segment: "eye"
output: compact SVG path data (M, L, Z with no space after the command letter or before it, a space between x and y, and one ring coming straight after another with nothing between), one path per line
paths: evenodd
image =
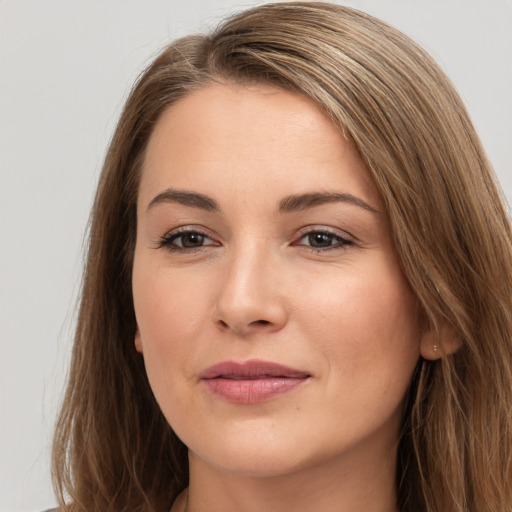
M160 247L164 247L170 251L175 251L188 252L201 249L204 247L212 245L217 245L207 234L194 230L183 230L181 231L168 233L161 238L158 245Z
M311 230L302 234L296 245L298 245L317 250L318 251L334 249L342 249L349 245L353 245L353 241L343 236L327 230Z

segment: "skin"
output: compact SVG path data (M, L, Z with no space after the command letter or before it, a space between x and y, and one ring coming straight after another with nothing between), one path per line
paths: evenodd
M134 344L143 355L152 389L167 420L189 449L190 489L175 505L174 510L203 511L351 511L380 512L396 510L394 488L396 450L404 398L420 353L433 357L431 336L420 329L418 306L397 261L383 205L360 156L351 143L310 100L299 95L264 85L241 86L218 84L194 92L165 111L149 141L139 189L137 235L133 273L133 294L138 328ZM255 404L232 404L213 394L198 376L205 368L222 361L246 361L252 359L271 361L305 371L312 376L292 391ZM286 196L331 191L360 199L371 209L346 201L333 201L296 211L279 212L279 204ZM153 200L169 188L206 195L218 203L219 212L168 200ZM176 234L176 228L205 234L196 247L180 249L179 245L192 239ZM327 231L324 249L312 247L311 232Z

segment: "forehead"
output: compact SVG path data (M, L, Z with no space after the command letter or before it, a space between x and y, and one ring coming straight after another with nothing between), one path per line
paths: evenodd
M323 113L312 100L300 94L265 85L225 85L217 84L191 93L165 111L160 118L148 143L142 174L139 198L145 202L166 187L198 190L215 196L216 191L243 193L258 190L265 192L267 196L300 193L314 189L343 188L376 203L379 199L365 166L354 146L328 116Z

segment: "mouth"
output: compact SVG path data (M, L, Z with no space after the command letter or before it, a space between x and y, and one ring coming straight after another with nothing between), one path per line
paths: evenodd
M201 372L200 379L214 395L230 403L251 404L262 402L290 392L310 379L312 374L275 363L258 360L250 360L242 363L227 361L212 366Z

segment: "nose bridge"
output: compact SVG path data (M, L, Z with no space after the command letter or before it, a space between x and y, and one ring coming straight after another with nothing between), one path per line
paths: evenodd
M216 307L216 321L240 333L245 333L264 327L268 329L276 329L281 327L286 318L286 314L283 301L276 282L278 268L276 255L269 242L260 237L251 237L243 242L234 245L226 263L225 281L221 284Z

